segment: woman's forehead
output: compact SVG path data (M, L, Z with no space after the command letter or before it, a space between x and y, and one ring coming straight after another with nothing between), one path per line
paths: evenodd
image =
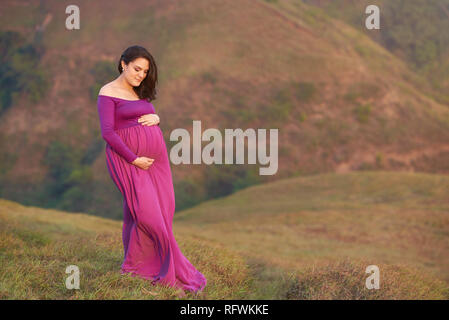
M146 68L150 67L149 66L148 60L143 58L138 58L133 61L133 64L143 69Z

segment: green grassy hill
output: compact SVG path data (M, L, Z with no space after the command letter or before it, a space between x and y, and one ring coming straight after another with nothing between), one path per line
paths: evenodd
M186 257L204 273L209 282L202 297L187 296L191 299L449 299L449 215L449 177L424 174L381 172L365 172L344 174L328 174L288 179L249 188L227 197L211 201L176 214L174 222L175 236ZM4 299L177 299L171 288L152 287L143 280L120 276L119 271L122 255L120 222L81 214L75 214L24 206L5 200L0 200L0 297ZM65 289L65 267L72 264L78 265L81 271L81 290L74 292ZM380 290L365 289L365 267L376 264L380 270Z
M449 283L449 177L418 173L366 172L342 174L324 174L286 179L265 185L252 187L230 196L205 203L175 215L175 220L178 230L184 225L206 241L212 239L226 245L256 263L272 265L291 271L312 269L326 279L333 272L342 272L346 269L363 273L365 267L369 265L401 265L404 270L416 269L432 278L436 278ZM395 278L399 270L385 266L383 276ZM303 278L305 282L310 281L311 274L306 272ZM323 297L333 294L329 292L321 291ZM364 260L355 267L351 262ZM349 259L349 268L345 263L341 260ZM411 283L405 282L403 290Z
M163 286L153 287L148 281L119 274L123 255L120 222L79 213L75 214L24 206L7 200L0 200L0 299L177 299L175 289ZM251 279L248 275L248 269L242 258L218 244L206 243L198 240L194 235L184 235L176 237L182 251L188 258L206 277L209 281L207 293L203 298L212 299L238 299L244 297L248 290L248 285ZM78 265L80 272L80 290L69 290L65 288L66 268L70 265ZM189 293L186 299L199 298Z
M420 173L364 172L341 174L324 174L286 179L265 185L251 187L228 197L214 200L181 212L174 217L178 227L184 224L206 239L214 239L245 254L288 268L302 268L313 263L327 262L331 260L340 260L342 256L367 259L373 263L404 263L431 272L438 277L449 280L449 177Z

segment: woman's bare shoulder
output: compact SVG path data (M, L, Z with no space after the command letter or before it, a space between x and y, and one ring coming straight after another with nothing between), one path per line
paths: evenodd
M116 92L116 90L114 90L114 86L113 82L110 82L101 87L99 92L98 95L103 95L114 96Z

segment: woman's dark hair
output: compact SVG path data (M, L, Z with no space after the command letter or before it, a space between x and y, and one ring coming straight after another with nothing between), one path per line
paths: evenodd
M136 59L141 57L147 59L149 62L149 70L147 75L138 87L132 87L140 99L145 99L150 102L156 99L157 94L156 85L158 80L157 77L157 67L154 59L152 55L144 48L138 45L134 45L129 47L123 52L118 63L118 70L121 74L123 71L121 64L122 59L127 66L130 62Z

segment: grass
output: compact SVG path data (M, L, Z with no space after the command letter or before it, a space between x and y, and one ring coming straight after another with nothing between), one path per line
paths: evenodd
M449 267L448 244L449 208L448 197L449 177L436 175L386 172L361 172L346 174L321 174L313 176L292 178L247 188L230 196L207 202L175 214L174 233L182 252L209 279L203 295L198 296L188 293L188 299L448 299ZM122 261L121 222L77 213L71 214L54 210L26 207L7 200L0 200L0 299L179 299L174 289L159 285L154 287L143 279L120 275L119 268ZM70 265L78 265L81 281L79 290L69 290L65 288L66 268ZM365 268L370 265L377 265L380 270L380 290L367 290Z
M316 267L310 267L301 272L290 284L289 288L286 292L286 299L323 300L393 300L397 299L414 300L430 299L432 300L449 299L449 294L448 285L439 280L434 279L423 273L412 269L408 266L394 265L379 265L379 288L368 289L366 286L366 278L370 275L365 273L366 267L371 264L367 261L354 261L345 260L334 263L331 263L324 266Z
M321 265L347 258L351 260L358 259L373 261L369 264L408 265L443 281L449 281L449 252L448 248L449 206L448 199L449 177L429 174L363 171L344 174L323 174L296 177L262 185L253 186L230 196L205 203L181 212L174 216L179 228L184 227L208 239L213 239L222 243L244 255L287 270L302 270L314 264Z
M176 290L163 285L153 286L148 282L139 278L121 275L119 271L122 260L121 227L120 222L82 214L72 214L32 207L25 207L10 201L1 200L0 222L0 298L5 299L177 299ZM248 269L242 258L218 244L201 241L193 236L184 236L178 239L178 244L186 256L208 279L208 285L202 298L209 299L242 299L248 292L248 286L251 280L248 274ZM80 290L69 290L65 288L66 268L70 265L78 265L80 272ZM199 299L194 294L188 293L187 299Z

